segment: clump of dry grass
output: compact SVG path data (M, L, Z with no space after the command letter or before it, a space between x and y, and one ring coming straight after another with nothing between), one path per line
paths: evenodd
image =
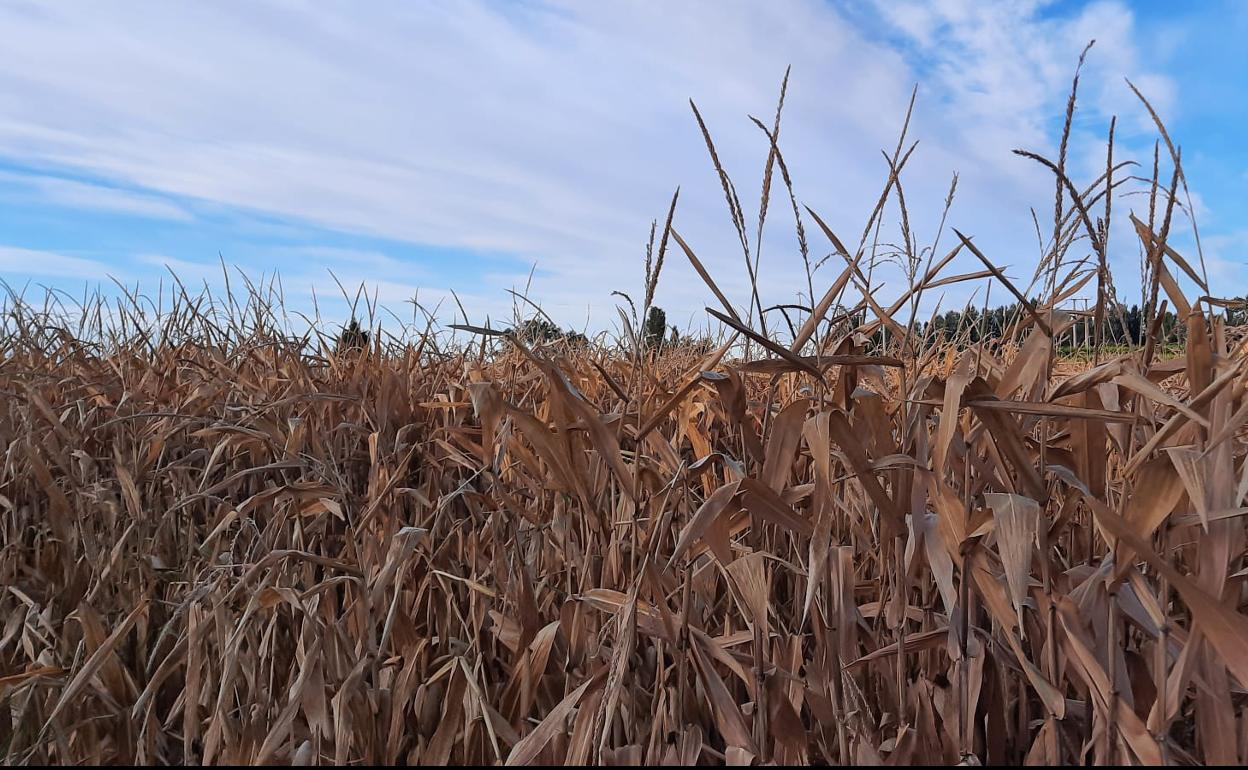
M495 347L448 348L429 327L403 338L285 333L272 297L254 289L245 305L185 293L156 319L137 300L69 315L10 297L0 350L0 538L0 754L6 763L798 763L1237 762L1248 758L1244 689L1248 682L1248 619L1241 612L1248 461L1245 351L1217 314L1200 277L1165 241L1179 179L1164 191L1163 229L1135 219L1151 282L1186 321L1186 357L1160 361L1154 342L1073 370L1055 370L1054 340L1073 322L1060 304L1095 275L1099 314L1114 311L1101 229L1090 217L1113 172L1080 192L1057 163L1057 219L1035 304L964 235L943 260L907 232L901 251L913 283L887 308L871 296L872 232L909 156L899 141L881 202L852 253L814 211L806 210L845 266L818 301L789 308L806 316L787 345L753 325L766 311L753 293L744 321L668 219L643 295L649 307L669 234L724 306L716 315L750 346L640 354L599 346L532 346L509 334ZM989 278L1004 286L1024 307L1006 339L933 346L918 338L913 314L922 293L952 282ZM759 267L731 181L716 160L752 278ZM779 112L768 138L800 228L802 217L778 146ZM952 277L940 272L963 251L986 269ZM1176 265L1205 291L1192 302L1172 276ZM1096 266L1068 258L1086 237Z

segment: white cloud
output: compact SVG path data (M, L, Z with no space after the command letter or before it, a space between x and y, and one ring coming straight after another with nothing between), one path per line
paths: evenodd
M981 145L980 137L1008 135L1016 145L1039 150L1056 147L1058 136L1048 126L1062 118L1077 58L1089 41L1096 40L1082 73L1076 127L1090 127L1096 135L1103 136L1111 114L1126 116L1135 121L1139 130L1153 131L1151 119L1123 81L1130 77L1163 115L1175 116L1175 93L1171 80L1143 64L1136 43L1134 16L1129 6L1112 1L1093 2L1066 16L1052 10L1052 1L1030 0L1013 3L984 3L971 0L937 0L923 4L875 0L879 13L909 37L919 57L929 62L939 91L945 94L950 119L966 124L963 147L969 151L994 152L999 146L995 140Z
M21 173L0 171L0 186L4 198L11 200L19 197L23 200L78 209L85 209L125 214L148 218L183 221L194 219L186 209L173 202L153 196L112 187L34 173Z
M1224 297L1236 296L1242 293L1242 278L1248 267L1248 228L1241 228L1229 232L1212 235L1202 236L1202 242L1212 295Z
M225 296L227 269L230 290L237 302L245 302L248 292L244 275L259 294L267 296L270 291L283 297L289 310L311 315L318 311L328 320L346 316L354 305L360 315L371 305L380 306L406 322L425 317L412 304L414 300L444 323L464 322L452 290L470 311L470 321L480 322L487 318L512 319L512 298L503 291L482 291L475 285L445 287L441 279L385 253L360 249L312 246L276 247L266 255L282 260L286 266L282 271L251 261L238 263L185 259L162 254L135 255L133 262L160 270L159 278L153 276L149 289L160 279L166 290L173 290L172 272L192 296L206 287L216 295ZM509 276L488 276L487 285L510 287ZM401 276L420 276L423 281L407 280Z
M1077 52L1086 36L1100 37L1086 83L1099 103L1110 104L1126 73L1160 85L1157 73L1138 72L1128 8L1102 2L1062 21L1040 20L1035 3L1003 7L950 0L925 5L881 3L881 14L909 43L906 51L891 47L825 2L809 0L779 4L745 2L493 5L481 2L357 4L277 2L168 3L139 7L9 5L0 10L8 65L0 73L0 155L29 159L151 190L401 241L504 253L540 267L531 292L559 320L579 324L592 304L595 325L610 325L613 288L639 293L645 237L678 184L683 189L676 224L735 302L745 304L749 286L721 194L686 99L696 99L751 220L755 215L766 141L745 115L770 120L783 68L794 65L781 140L801 201L812 205L847 240L856 240L887 174L879 149L893 147L913 82L923 81L912 135L923 140L903 179L921 241L931 240L952 172L962 172L952 223L975 236L988 253L1029 273L1035 250L1027 204L1044 205L1052 183L1044 171L1008 154L1016 146L1046 149L1053 141L1047 123L1060 114ZM766 302L789 301L805 284L783 190L773 193L761 280ZM386 296L401 297L417 286L447 286L445 263L417 265L386 255L343 273L386 286ZM681 323L712 299L676 250L671 251L658 296ZM523 287L528 273L484 268L465 294L485 312L511 306L506 287ZM286 286L314 282L320 295L337 290L322 268L344 260L274 254ZM806 224L816 258L829 249L810 221Z
M146 254L135 255L134 261L142 265L157 269L158 280L163 280L171 284L174 275L189 292L195 292L205 284L211 287L223 286L223 267L221 263L212 263L183 259L162 254Z
M48 251L0 245L0 273L7 277L18 276L30 276L44 278L70 278L95 282L108 280L110 275L116 275L119 271L111 266L96 260L66 255ZM20 282L10 280L9 283L16 286Z

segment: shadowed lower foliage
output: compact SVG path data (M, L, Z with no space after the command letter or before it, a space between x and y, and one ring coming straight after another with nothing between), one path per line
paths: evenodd
M718 347L661 340L664 324L631 325L618 345L466 327L487 337L456 348L432 330L391 337L362 329L294 338L277 330L280 311L255 292L245 307L185 295L155 320L136 301L57 314L9 296L0 347L0 707L0 759L13 763L862 763L1234 763L1247 759L1248 620L1243 607L1248 393L1243 336L1166 236L1180 180L1177 155L1170 190L1153 181L1149 215L1136 219L1147 277L1138 334L1103 335L1119 315L1104 257L1113 167L1085 192L1073 189L1059 160L1054 234L1037 289L1019 290L965 235L944 261L917 249L907 224L901 257L911 284L889 307L871 293L872 223L852 252L811 209L805 209L842 262L830 282L811 268L804 303L738 312L667 217L642 308L649 308L670 235L706 283L732 336ZM919 296L953 282L1003 283L1018 301L988 335L915 322ZM758 229L760 239L774 165L786 185L807 257L803 220L779 146L777 110ZM757 274L735 189L715 159L752 275ZM876 216L895 196L903 214L901 141ZM1076 323L1092 330L1078 362L1056 355ZM1096 306L1078 317L1060 309L1081 286L1096 286ZM963 275L941 273L958 252L986 266ZM1180 324L1186 347L1174 357L1165 318ZM1198 299L1180 290L1175 270L1201 285Z

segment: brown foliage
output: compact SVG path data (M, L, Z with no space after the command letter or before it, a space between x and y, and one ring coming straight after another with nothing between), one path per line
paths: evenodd
M1053 338L1072 322L1055 304L1075 276L1049 281L1049 294L1025 309L1012 339L936 349L894 318L909 297L946 282L930 267L889 310L876 305L855 256L834 240L848 265L787 347L741 318L682 237L670 233L728 312L717 315L766 356L752 361L673 348L647 357L587 348L532 349L510 337L493 354L440 352L427 333L408 345L311 346L238 319L218 329L187 299L157 331L108 337L68 331L21 306L13 308L0 362L0 619L0 755L6 763L597 763L1232 762L1247 760L1248 619L1241 613L1248 462L1245 355L1216 317L1184 297L1162 260L1193 270L1138 219L1154 279L1187 314L1187 359L1154 361L1154 345L1057 375ZM828 317L852 281L875 318ZM744 219L726 174L716 162L745 246ZM967 237L959 238L996 279L1005 277ZM1059 220L1051 263L1071 245ZM872 337L882 327L892 334L882 351Z

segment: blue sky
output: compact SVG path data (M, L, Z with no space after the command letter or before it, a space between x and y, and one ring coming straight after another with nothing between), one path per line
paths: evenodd
M1118 157L1148 160L1156 133L1122 79L1129 76L1152 100L1183 150L1211 282L1220 296L1248 292L1248 152L1242 141L1248 91L1248 57L1235 53L1248 35L1248 3L847 2L625 4L252 2L52 5L0 0L7 49L0 70L0 275L12 286L54 286L75 294L113 278L152 293L170 268L191 283L220 284L220 261L255 278L280 272L289 303L306 311L314 289L330 314L342 312L334 277L353 287L363 281L388 307L410 317L413 295L450 321L454 288L475 322L512 314L509 288L525 288L557 320L576 327L608 328L616 317L612 289L640 295L645 239L678 185L682 191L675 224L742 308L749 294L740 250L687 99L697 101L752 221L768 145L747 114L770 120L784 68L793 67L781 141L798 195L848 240L857 239L886 175L879 149L892 147L913 84L920 86L911 135L921 143L903 179L919 243L931 243L951 175L961 175L950 222L1025 281L1039 253L1028 207L1050 210L1053 181L1042 168L1009 153L1018 146L1053 155L1075 59L1088 38L1098 38L1085 71L1070 161L1075 178L1087 182L1100 170L1109 115L1118 115ZM775 197L765 232L760 282L765 302L792 302L806 283L786 203ZM656 298L676 324L702 326L710 296L681 257L672 253ZM1113 242L1118 294L1129 304L1138 294L1138 252L1120 215ZM1173 243L1196 256L1186 221ZM1117 212L1144 206L1140 197L1124 197ZM966 287L951 290L944 304L966 301ZM891 209L884 224L895 231L899 215Z

